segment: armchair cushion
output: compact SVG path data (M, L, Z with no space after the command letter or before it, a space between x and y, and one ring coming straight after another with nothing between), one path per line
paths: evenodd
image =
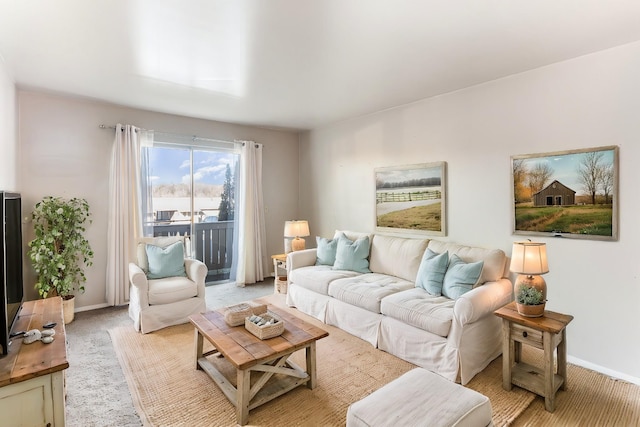
M178 276L185 277L186 273L184 265L184 247L182 242L176 242L166 247L162 247L146 244L146 253L148 261L148 270L147 277L150 279L159 279Z
M140 239L137 247L136 254L137 265L147 274L149 269L148 264L148 259L146 251L146 245L149 244L163 248L164 248L176 242L181 242L186 245L185 237L181 236L161 236L157 237L144 237ZM189 255L188 251L184 251Z
M188 299L197 296L198 293L197 284L185 277L170 277L157 280L149 280L149 289L148 294L149 300L149 304L153 305L162 304L167 304Z

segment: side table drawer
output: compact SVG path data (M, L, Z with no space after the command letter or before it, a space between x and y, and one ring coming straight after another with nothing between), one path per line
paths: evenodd
M511 322L511 339L515 341L529 345L541 349L543 348L543 336L542 331L540 331L521 325Z

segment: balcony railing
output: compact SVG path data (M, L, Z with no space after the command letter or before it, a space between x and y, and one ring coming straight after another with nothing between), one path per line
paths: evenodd
M207 282L225 280L229 279L233 257L233 221L220 221L216 222L194 223L194 235L191 237L191 224L154 224L153 229L154 236L173 236L178 235L190 237L195 253L195 258L205 263L208 269Z

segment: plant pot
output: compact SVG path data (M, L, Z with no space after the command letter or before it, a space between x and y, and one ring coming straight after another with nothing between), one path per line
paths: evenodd
M63 312L64 325L71 323L74 320L75 296L67 296L62 298Z
M540 317L544 315L545 307L546 303L535 305L528 305L516 303L518 313L523 316L528 317Z

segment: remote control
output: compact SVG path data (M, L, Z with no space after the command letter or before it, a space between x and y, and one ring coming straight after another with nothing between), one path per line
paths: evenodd
M52 322L48 322L43 325L43 328L48 329L54 328L57 324L58 323Z

